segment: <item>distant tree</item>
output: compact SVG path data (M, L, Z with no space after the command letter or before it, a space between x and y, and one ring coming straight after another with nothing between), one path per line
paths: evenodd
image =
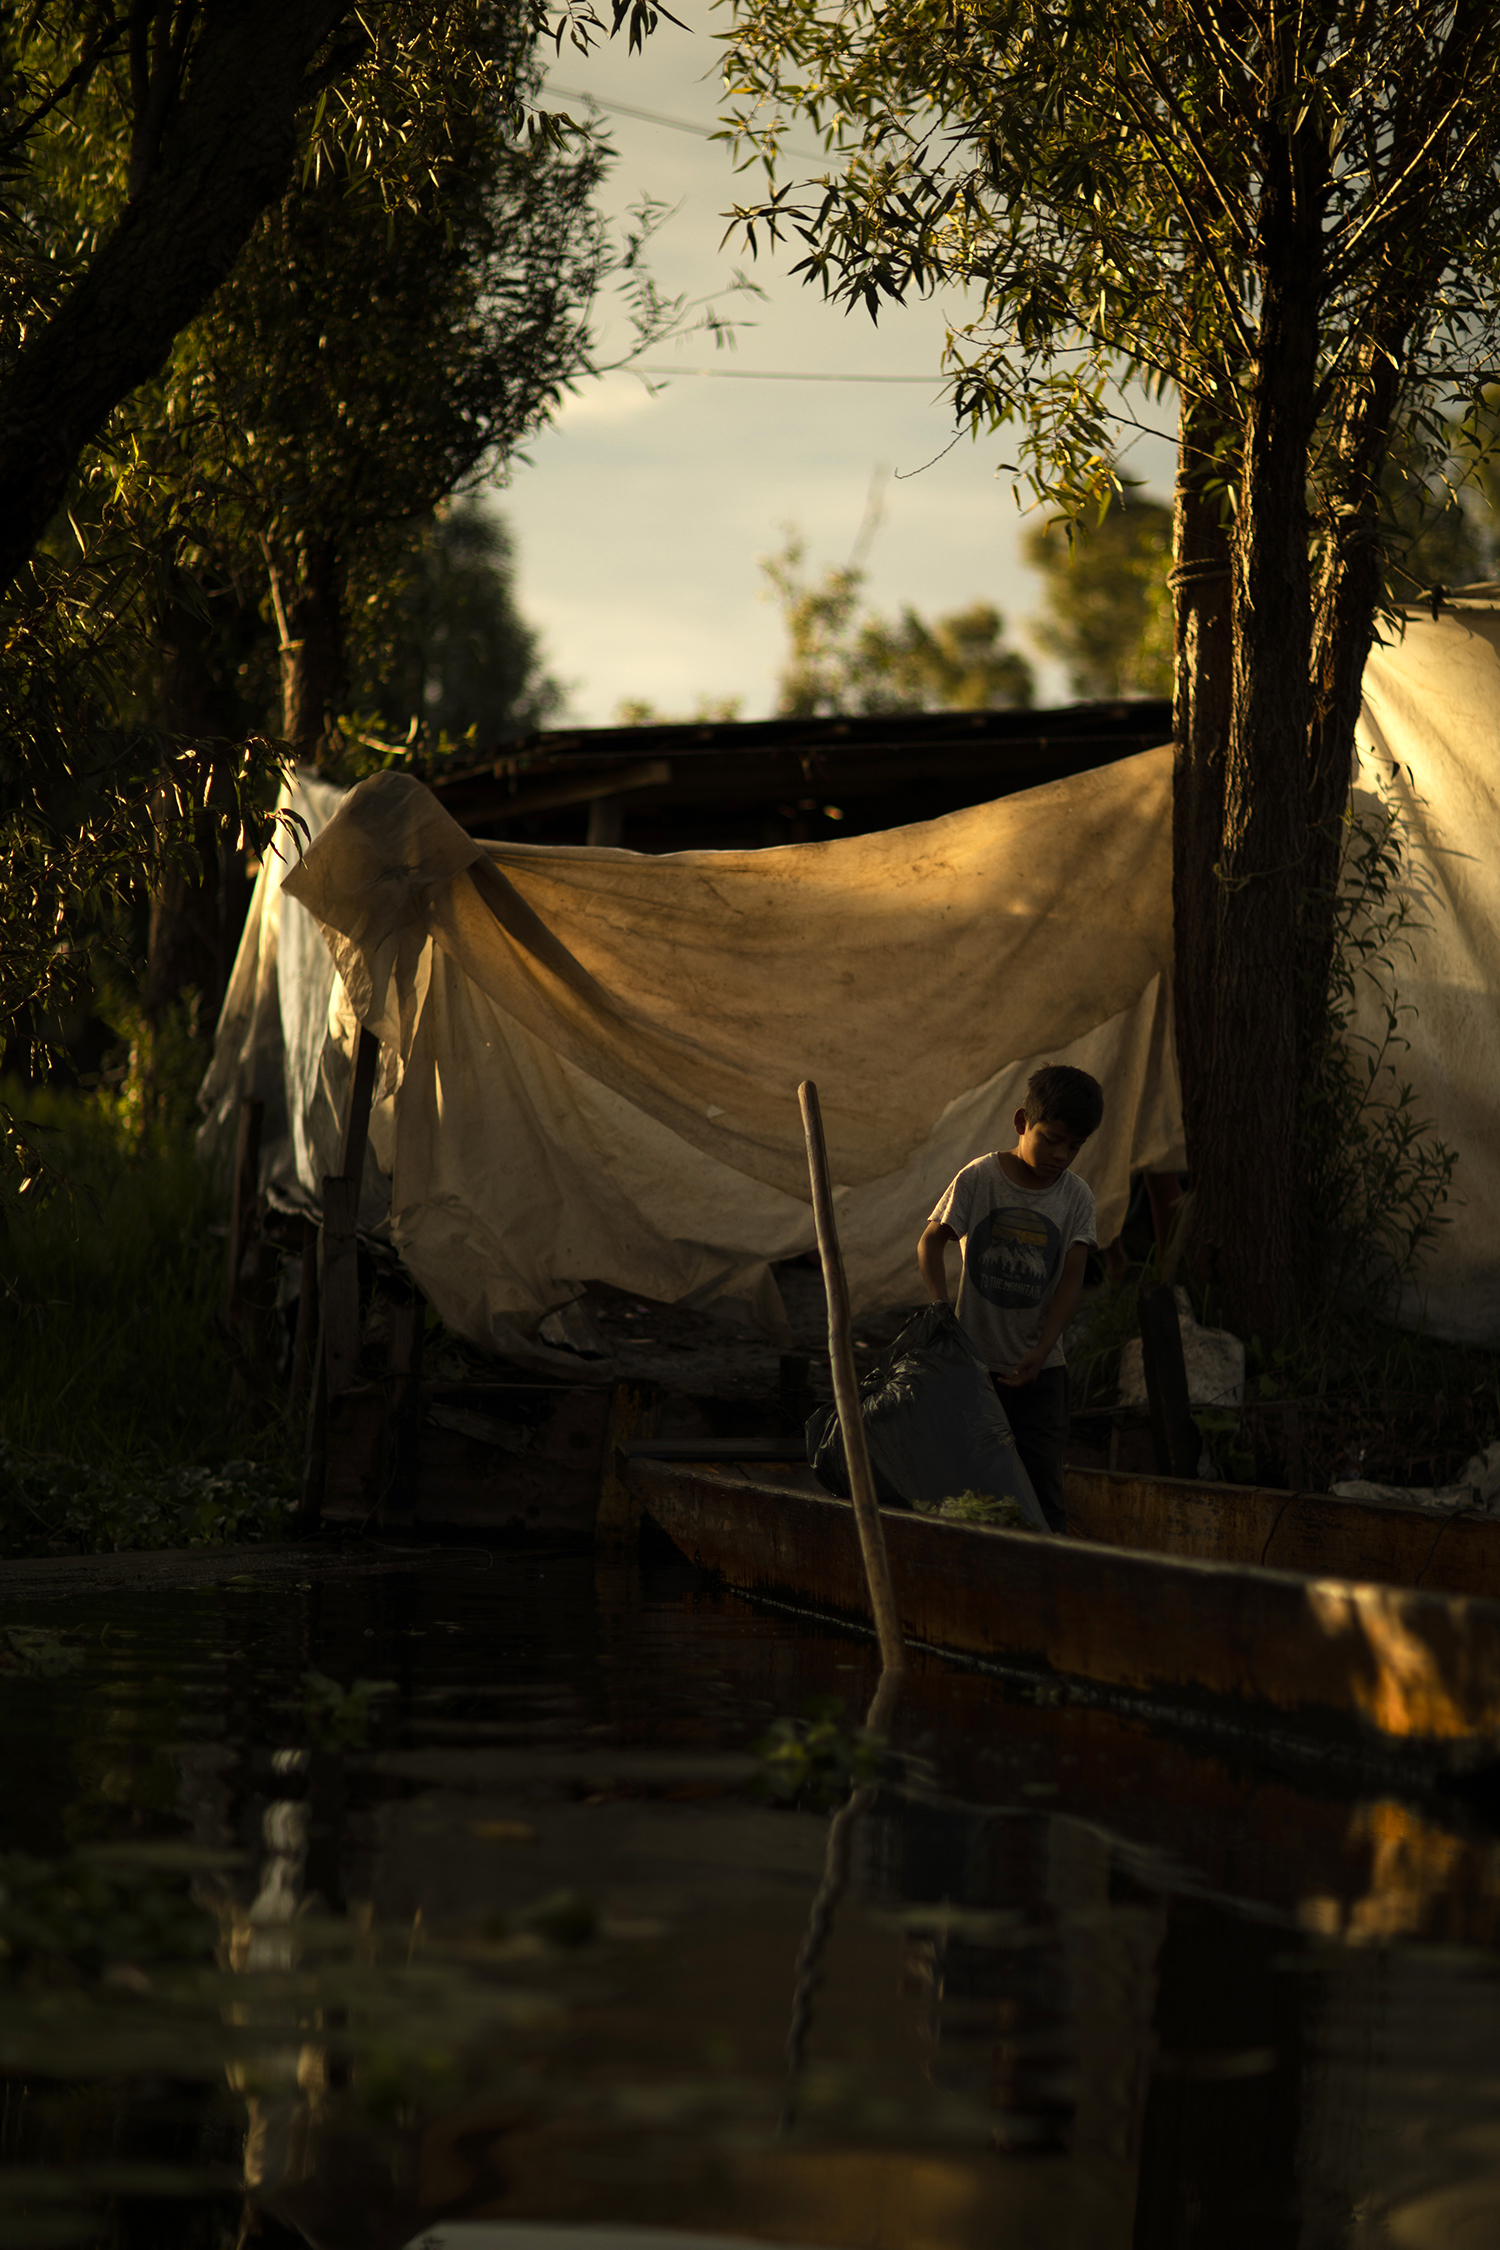
M1043 578L1047 610L1028 627L1039 648L1067 664L1073 694L1088 700L1111 700L1126 696L1170 697L1174 686L1173 607L1170 585L1173 519L1171 508L1132 495L1112 505L1102 519L1086 517L1070 526L1051 522L1029 526L1022 545L1026 562Z
M868 712L947 709L974 710L1029 706L1033 693L1033 672L1023 655L1003 646L1004 618L995 606L982 600L928 623L910 605L904 605L898 623L872 617L859 625L853 654L859 707Z
M406 568L380 573L368 587L357 564L350 572L350 703L356 711L373 713L385 734L400 736L416 722L429 746L442 735L457 744L473 729L481 743L496 741L546 725L561 710L565 691L543 666L538 637L516 607L514 545L506 525L475 497L448 502L413 533Z
M1003 645L1004 618L992 605L981 601L929 623L908 605L895 622L859 612L865 572L856 564L828 568L819 582L809 584L804 575L805 545L793 532L780 552L761 565L782 611L788 651L778 682L777 712L794 718L842 713L1026 707L1031 703L1034 681L1025 657Z
M616 707L615 724L622 727L646 727L700 724L729 724L740 720L743 702L737 697L722 697L706 694L698 696L689 714L664 713L648 699L626 698Z

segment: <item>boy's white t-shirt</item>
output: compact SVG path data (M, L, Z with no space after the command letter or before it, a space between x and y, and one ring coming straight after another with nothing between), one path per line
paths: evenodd
M949 1225L962 1244L963 1276L956 1308L958 1321L992 1370L1008 1372L1036 1343L1068 1249L1076 1243L1097 1247L1095 1203L1091 1190L1069 1170L1044 1188L1031 1189L1013 1184L992 1152L967 1165L954 1179L931 1214L931 1221ZM1060 1337L1046 1357L1046 1368L1066 1364Z

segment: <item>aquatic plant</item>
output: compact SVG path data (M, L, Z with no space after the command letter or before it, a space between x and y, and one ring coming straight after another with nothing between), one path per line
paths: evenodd
M760 1787L776 1801L824 1811L844 1801L852 1788L877 1778L888 1761L884 1742L863 1728L844 1725L845 1702L840 1697L812 1701L804 1717L778 1717L753 1749L761 1762Z
M356 1747L365 1743L376 1704L399 1692L395 1681L357 1678L346 1688L320 1671L310 1670L303 1676L302 1701L308 1717L311 1737L321 1747Z
M0 1552L11 1555L213 1544L286 1536L296 1495L292 1440L272 1401L261 1401L240 1377L221 1319L225 1257L215 1192L183 1127L139 1131L109 1096L9 1086L5 1096L48 1147L47 1184L30 1196L0 1196Z
M978 1524L1010 1529L1027 1530L1035 1528L1026 1517L1016 1496L1009 1493L997 1496L967 1489L963 1493L949 1496L938 1502L919 1500L913 1504L918 1513L937 1516L945 1520Z

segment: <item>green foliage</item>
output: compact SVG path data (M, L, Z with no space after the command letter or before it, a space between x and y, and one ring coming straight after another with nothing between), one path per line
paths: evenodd
M225 1279L214 1189L185 1134L160 1128L143 1135L101 1099L11 1088L7 1093L29 1139L46 1148L51 1191L0 1199L0 1545L7 1552L71 1552L202 1544L287 1535L295 1484L285 1436L268 1418L259 1430L234 1392L234 1365L217 1320Z
M1172 548L1172 512L1159 503L1124 494L1101 516L1071 524L1039 523L1029 528L1022 546L1026 562L1043 577L1048 614L1030 623L1031 636L1042 650L1067 664L1073 693L1084 699L1110 700L1125 696L1170 696L1173 691L1173 604L1168 578Z
M649 727L692 724L729 724L739 720L742 714L741 698L703 695L696 699L691 712L684 716L662 712L647 699L627 698L617 706L614 724L623 727Z
M355 1678L346 1689L335 1680L313 1669L303 1677L302 1699L313 1741L324 1748L363 1746L366 1740L376 1704L399 1692L395 1681Z
M826 1809L845 1801L851 1788L878 1777L884 1766L884 1742L860 1728L851 1729L843 1723L845 1704L839 1697L811 1702L804 1718L779 1717L754 1749L761 1762L761 1786L774 1801L797 1804L810 1809Z
M1411 958L1413 935L1427 925L1407 880L1400 810L1387 799L1357 799L1351 809L1333 911L1335 942L1327 1000L1326 1032L1316 1073L1306 1089L1297 1156L1307 1178L1309 1211L1317 1230L1311 1267L1318 1290L1335 1303L1357 1297L1370 1312L1392 1314L1446 1219L1458 1157L1414 1111L1412 1087L1399 1076L1399 1057L1408 1045L1400 1026L1415 1011L1401 1000L1397 983L1402 955ZM1377 1021L1373 1032L1360 1029L1361 1004Z
M53 1677L80 1667L85 1660L85 1650L77 1637L34 1626L12 1625L0 1628L0 1670L35 1676Z
M1015 1495L1008 1493L998 1496L969 1489L936 1502L920 1501L913 1503L918 1513L935 1515L944 1520L1018 1530L1035 1529L1025 1516Z
M1320 390L1307 468L1320 537L1345 474L1367 477L1369 425L1353 407L1383 378L1382 353L1397 352L1396 372L1414 407L1440 390L1461 400L1494 363L1500 251L1500 30L1489 15L1436 14L1404 5L1281 7L1238 18L1217 8L1012 3L955 14L933 0L821 10L810 0L738 0L724 66L734 134L767 165L767 194L738 211L749 244L785 238L802 247L797 271L841 305L868 310L959 287L980 299L978 313L949 328L948 361L960 425L1011 429L1016 448L1004 468L1077 519L1107 500L1114 480L1115 382L1128 371L1159 396L1168 383L1212 407L1237 434L1253 402L1265 289L1279 256L1302 257L1301 238L1271 239L1264 218L1289 179L1323 254L1302 272L1318 325ZM786 177L785 143L805 119L823 135L830 162L815 183Z
M219 1933L218 1922L190 1897L185 1875L151 1864L151 1855L100 1849L51 1860L19 1852L0 1854L0 1962L11 1977L28 1976L54 1982L61 1976L99 1977L120 1966L135 1971L162 1963L211 1963Z
M857 563L827 570L818 584L804 579L805 547L797 533L790 531L783 549L761 565L781 608L787 637L787 656L778 684L778 712L790 717L869 712L1026 707L1032 699L1032 675L1025 658L1003 646L1003 618L991 604L981 602L928 624L909 606L895 624L876 615L859 616L864 573Z
M266 808L279 770L279 754L264 737L246 739L210 813L203 803L204 774L195 750L139 719L132 683L153 610L157 560L128 498L109 491L102 467L81 487L74 522L0 603L0 1064L41 1078L56 1056L59 1023L89 1004L102 975L127 984L135 974L131 912L187 862L202 823L261 848L276 823ZM0 1096L0 1202L45 1169L46 1139L18 1128L11 1105Z
M545 726L556 717L564 700L562 687L543 668L537 637L516 606L514 548L504 522L473 496L448 503L414 532L403 564L369 574L361 557L350 566L351 706L371 713L386 736L406 734L415 722L423 745L446 741L455 748L472 734L486 744Z

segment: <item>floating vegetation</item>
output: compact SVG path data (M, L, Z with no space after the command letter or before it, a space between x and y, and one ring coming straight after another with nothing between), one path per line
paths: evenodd
M399 1692L396 1681L356 1678L347 1688L323 1673L314 1670L306 1673L303 1680L303 1704L308 1716L312 1738L320 1748L358 1747L365 1743L376 1704Z
M55 1676L78 1668L85 1660L86 1650L79 1636L28 1625L0 1626L0 1678L7 1673L35 1676Z
M164 1468L146 1464L78 1463L55 1453L29 1452L0 1437L0 1551L7 1555L84 1553L209 1546L289 1537L295 1519L296 1495L289 1476L279 1476L247 1461L233 1461L218 1469L189 1465Z
M949 1520L1017 1530L1032 1530L1036 1528L1026 1517L1016 1496L1008 1493L998 1496L966 1490L961 1494L950 1496L937 1503L919 1500L913 1504L918 1512Z
M187 1876L207 1865L222 1866L225 1857L167 1845L164 1852L130 1847L102 1848L52 1860L16 1852L0 1855L0 1961L10 1982L39 1980L49 1988L61 1981L103 1978L126 1990L149 1982L143 1972L161 1962L212 1961L219 1934L219 1921L189 1894Z
M807 1809L828 1809L842 1801L853 1787L878 1778L890 1762L885 1743L861 1727L850 1728L842 1723L845 1706L841 1698L815 1701L804 1718L778 1718L754 1749L761 1762L760 1787L778 1802L796 1803Z

